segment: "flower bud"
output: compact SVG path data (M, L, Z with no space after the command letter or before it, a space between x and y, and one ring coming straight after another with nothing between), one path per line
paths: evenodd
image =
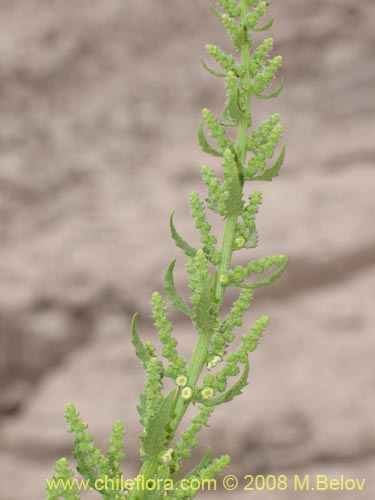
M246 242L245 238L243 237L237 237L235 240L235 248L238 249L239 249L243 248Z
M207 400L212 398L214 394L214 389L210 387L206 387L202 389L201 394L203 398Z
M184 375L179 375L175 380L176 385L180 387L185 387L187 384L188 380L186 376Z
M187 386L182 389L181 394L182 398L186 401L191 399L193 395L193 390L188 386Z

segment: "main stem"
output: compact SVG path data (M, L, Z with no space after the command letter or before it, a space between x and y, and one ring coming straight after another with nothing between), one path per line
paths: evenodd
M221 247L221 260L220 265L216 272L214 290L215 301L220 309L224 297L225 289L225 285L220 282L220 276L225 275L229 272L234 246L235 232L237 221L237 215L231 215L226 218L224 232ZM211 332L200 332L188 369L188 385L193 388L198 381L205 364L211 339ZM242 179L242 170L246 160L247 146L247 132L249 125L250 107L250 97L248 96L246 100L245 107L238 124L236 144L236 150L238 162L241 170L239 174ZM180 390L176 398L174 412L174 416L170 423L170 442L171 442L178 427L189 406L189 402L182 399ZM241 50L241 62L242 66L245 70L243 79L246 85L250 80L249 61L249 44L245 43ZM139 474L144 476L145 480L152 477L156 471L157 465L156 460L149 459L144 462ZM244 19L248 11L246 0L241 0L241 19Z
M220 276L227 274L230 268L234 246L235 232L237 221L237 215L230 215L226 220L221 249L221 261L215 277L215 301L220 307L224 297L225 287L220 281ZM188 369L188 384L193 387L196 385L206 361L211 338L211 332L200 333ZM236 147L238 162L241 168L240 177L246 159L247 147L247 134L249 123L249 114L250 96L246 101L246 106L239 122L237 133ZM175 409L175 416L171 423L171 427L172 431L171 440L188 407L188 403L178 395L178 399ZM245 82L250 82L249 59L249 45L246 43L241 50L241 63L245 70ZM244 19L248 11L248 7L245 0L241 0L241 18Z

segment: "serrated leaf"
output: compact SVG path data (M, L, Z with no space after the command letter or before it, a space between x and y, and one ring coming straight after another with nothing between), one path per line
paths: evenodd
M266 24L259 28L253 28L253 31L258 32L265 31L271 28L274 22L274 18L271 18Z
M135 313L133 316L131 324L131 340L133 345L135 349L136 354L138 358L141 362L144 367L146 367L146 365L150 357L150 355L142 342L139 337L136 328L136 319L139 313Z
M170 217L170 229L171 235L177 247L178 247L189 257L194 257L197 251L197 250L190 246L178 233L174 226L173 221L174 212L173 211Z
M285 157L285 146L282 146L281 152L280 153L276 161L272 167L268 169L262 174L258 176L252 177L251 180L266 181L271 181L274 177L278 176L280 169L283 164Z
M147 433L145 436L141 435L140 438L143 444L143 449L146 456L152 458L166 446L170 433L170 429L167 429L171 419L171 412L175 395L175 390L172 390L163 400L159 412L151 421L147 429Z
M232 401L235 397L241 394L243 388L248 384L249 364L248 357L246 357L245 367L241 376L235 384L228 390L220 396L206 401L205 404L209 406L214 406Z
M283 264L273 273L267 278L264 279L257 282L249 283L245 284L241 284L233 285L239 288L252 289L256 289L271 284L281 277L289 262L290 261L291 255L289 254L286 258Z
M201 332L205 332L209 331L214 327L216 320L213 309L213 306L211 298L211 278L208 274L204 287L200 294L199 301L194 308L194 318L196 323L197 329Z
M164 278L165 280L164 289L167 296L175 308L189 317L192 315L192 311L179 296L176 290L174 282L173 273L176 260L174 259L169 265Z
M221 157L224 155L223 154L211 147L206 138L204 133L203 124L203 120L201 120L201 121L198 128L198 138L199 144L201 147L203 151L216 157Z
M248 237L248 239L244 247L245 248L249 249L250 248L254 248L258 245L259 241L259 236L255 227L250 233Z
M200 61L204 69L209 73L217 77L221 77L220 78L227 76L225 72L219 72L215 70L214 70L207 65L201 57L200 60Z
M229 183L229 196L225 203L227 211L229 215L238 215L243 205L242 196L242 190L236 167L231 166L226 167L230 170L228 176L230 176Z
M255 96L261 99L265 99L274 98L278 96L283 88L284 84L284 80L282 77L279 85L275 91L269 94L265 95L260 94L256 93Z
M228 105L228 113L237 124L240 119L241 119L242 113L239 104L239 93L238 88L229 93L227 105Z

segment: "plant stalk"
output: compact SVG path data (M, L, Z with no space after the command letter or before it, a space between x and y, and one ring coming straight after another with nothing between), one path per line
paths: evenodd
M230 268L234 247L234 243L237 220L237 215L231 215L226 218L225 226L221 246L221 260L219 268L217 269L214 281L214 297L219 309L222 303L225 292L225 284L220 282L220 276L227 274ZM200 333L188 368L188 385L193 388L198 381L205 364L212 336L212 332L205 332ZM238 124L236 143L236 150L241 170L239 174L241 185L243 185L242 176L242 169L246 160L247 148L247 132L249 127L250 105L250 97L248 97L245 106ZM189 406L189 401L185 401L181 396L181 390L179 390L176 396L174 411L174 415L170 423L170 443L173 439L176 431ZM249 44L245 44L241 50L241 63L245 70L244 77L245 84L250 81L249 60ZM144 462L139 474L144 476L145 480L152 477L156 469L156 460L149 459ZM241 18L245 17L248 11L248 7L245 0L241 0Z

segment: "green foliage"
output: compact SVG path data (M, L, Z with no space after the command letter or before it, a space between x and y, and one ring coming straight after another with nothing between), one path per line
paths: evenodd
M143 344L138 335L136 327L136 323L137 313L132 317L131 328L131 337L132 343L135 349L136 354L138 358L141 362L145 369L150 357L150 353L147 349Z
M176 348L177 346L177 340L172 335L173 327L167 318L167 307L162 297L158 292L154 292L152 296L151 306L152 306L153 315L155 322L155 326L159 333L159 338L162 345L162 355L170 362L165 371L165 375L173 378L177 377L180 373L185 372L185 367L186 363L184 359L178 355ZM152 359L157 360L157 357Z
M120 466L121 461L125 459L125 454L123 450L123 442L125 434L123 424L119 419L113 424L111 436L108 441L108 463L110 471L112 477L117 478L121 477L122 474Z
M144 435L140 436L143 446L142 454L144 459L151 459L151 460L167 447L168 441L168 425L170 420L172 407L175 395L173 390L168 396L160 401L158 399L157 412L152 414L151 418L147 421Z
M100 486L105 479L116 480L121 474L121 462L124 458L123 447L123 439L124 433L122 424L119 420L114 423L111 436L109 440L109 450L107 456L95 445L91 434L87 432L87 425L83 423L78 412L71 402L66 406L65 417L69 426L68 431L74 434L74 447L73 456L76 460L78 473L87 480L90 488L99 493L105 498L109 500L117 500L125 498L125 492L121 492L110 490L101 490ZM47 497L47 499L62 498L66 500L75 500L78 496L79 492L73 483L66 483L66 487L55 497ZM59 478L72 479L73 475L68 468L68 462L58 461L56 467L56 471ZM69 496L72 484L76 496Z
M89 486L106 499L155 500L196 498L197 489L179 489L181 479L210 479L221 473L229 463L228 455L213 460L210 450L190 472L183 474L184 461L190 457L198 442L198 435L217 406L231 401L240 394L248 383L249 357L258 344L268 325L268 316L263 316L255 321L249 332L242 335L235 349L236 329L243 327L244 319L256 289L270 284L280 278L291 257L281 254L251 260L247 265L232 265L233 253L254 248L260 243L255 221L263 198L257 188L244 200L244 184L249 181L270 181L278 176L285 157L285 146L278 147L283 132L279 114L274 114L256 127L252 125L250 102L253 98L266 99L276 97L282 89L283 81L274 89L269 89L282 62L281 56L269 57L274 45L271 37L256 45L255 35L272 27L273 19L263 20L270 2L255 0L217 0L218 8L211 8L229 33L237 57L225 53L214 44L206 44L206 51L220 71L211 68L202 60L203 65L210 73L225 79L226 99L222 110L217 117L207 108L203 109L198 131L198 142L204 152L215 158L220 158L221 166L219 173L206 164L202 168L202 178L208 193L205 201L194 191L189 200L193 222L199 236L200 248L194 248L176 230L172 214L170 218L170 231L173 240L187 258L188 287L191 293L189 305L178 295L174 279L175 259L169 264L164 279L164 291L172 307L185 315L196 332L196 345L188 365L179 351L166 303L159 292L153 293L151 303L154 325L158 334L159 348L151 342L143 343L137 331L135 314L131 324L131 338L135 352L146 372L145 388L137 408L143 430L140 436L142 466L137 477L146 480L174 480L174 487L169 490L98 490L96 481L102 478L121 479L121 463L124 458L123 445L124 430L119 420L113 426L107 455L97 448L74 406L70 403L66 409L66 419L75 438L73 456L76 460L78 473L89 482ZM56 489L47 488L46 500L76 500L79 496L78 487L64 488L60 484ZM57 462L53 479L72 480L74 474L65 458ZM214 234L208 212L218 215L225 224L224 233L220 238ZM239 293L225 315L224 296L229 287ZM183 416L192 404L197 409L188 428L183 428ZM235 127L236 134L229 132L228 127ZM168 392L170 383L175 387Z
M166 272L164 279L165 279L164 290L171 303L175 308L189 317L191 317L192 313L190 309L180 297L177 292L174 281L173 273L176 260L174 259L170 264Z
M187 270L189 277L189 288L193 293L191 300L193 311L192 317L196 328L199 333L207 332L212 330L216 323L217 311L212 299L212 278L209 269L209 264L204 252L201 248L197 252L196 256L189 259Z
M195 222L195 226L199 233L202 246L208 260L215 264L219 263L220 255L217 253L216 248L217 238L211 234L211 226L206 217L204 202L200 198L197 192L192 192L190 196L190 200L191 212L193 218Z
M205 48L207 53L212 56L215 61L226 71L233 71L235 67L235 60L233 56L225 54L223 51L214 45L210 44L207 44Z
M220 156L224 156L223 155L224 151L228 148L233 148L233 141L226 137L226 133L224 127L222 127L214 116L209 110L205 108L202 112L202 118L205 122L210 133L211 137L215 139L220 149ZM214 154L214 156L219 156L219 155Z
M213 409L203 405L201 405L198 413L192 418L191 426L184 431L181 436L180 441L177 442L174 449L173 457L175 462L174 467L176 471L179 467L182 460L190 457L192 449L194 449L197 445L197 434L201 431L202 427L208 425L208 418L212 413Z
M185 254L186 255L190 257L194 256L196 253L196 249L195 249L188 244L178 233L174 225L173 219L174 215L173 211L170 217L170 229L171 235L177 247L179 247Z
M72 471L68 459L62 458L56 462L55 467L55 474L51 478L49 484L47 484L46 493L46 500L57 500L61 498L65 500L79 500L79 491L77 485L72 485L72 488L66 487L66 485L72 480L74 476L74 472Z

